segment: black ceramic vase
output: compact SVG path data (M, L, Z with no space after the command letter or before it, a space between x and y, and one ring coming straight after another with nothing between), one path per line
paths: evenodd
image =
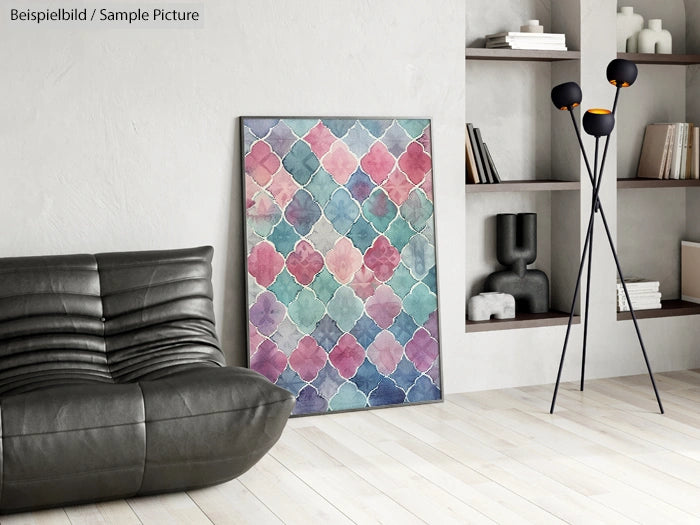
M516 311L523 311L533 313L543 313L549 311L549 282L545 273L539 270L528 270L527 265L535 261L537 254L537 215L533 213L523 213L519 214L497 214L497 260L509 269L490 274L487 278L485 285L486 291L500 292L513 295L516 301Z

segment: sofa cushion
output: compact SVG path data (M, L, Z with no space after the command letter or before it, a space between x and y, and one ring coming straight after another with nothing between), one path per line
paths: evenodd
M135 494L140 487L145 460L146 440L142 394L138 384L85 384L53 387L0 398L0 414L2 418L2 494L0 506L4 511L43 507L72 502L124 497Z
M103 336L102 309L99 279L95 258L91 255L67 255L38 257L0 258L0 395L24 392L57 384L94 383L111 382Z
M212 247L178 250L0 259L0 513L201 487L231 479L246 471L268 451L281 434L294 403L293 395L249 369L225 367L214 326L211 277Z
M256 371L240 368L213 368L203 367L156 380L141 382L145 406L147 442L145 473L140 495L166 490L180 490L214 484L234 478L251 468L280 437L294 403L294 398L288 391L274 385Z
M215 331L212 299L211 264L213 248L206 247L160 251L108 253L96 255L99 269L100 283L104 311L107 354L111 373L116 383L161 377L201 363L223 366L224 362Z

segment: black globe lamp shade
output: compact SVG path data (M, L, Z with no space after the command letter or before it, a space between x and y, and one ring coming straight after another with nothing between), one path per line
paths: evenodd
M575 82L567 82L554 87L551 92L551 98L554 105L561 110L570 110L579 105L582 99L582 92L580 86Z
M629 87L635 82L638 72L637 66L631 61L623 59L614 59L609 64L606 71L607 78L610 83L618 87Z
M615 123L614 115L608 109L591 109L586 112L583 117L583 127L586 133L595 137L608 136L613 130Z

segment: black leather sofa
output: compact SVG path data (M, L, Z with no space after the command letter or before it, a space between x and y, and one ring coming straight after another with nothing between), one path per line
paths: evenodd
M13 258L0 259L0 513L195 488L227 481L243 473L262 457L279 438L295 402L291 394L250 369L226 367L215 331L211 279L212 247L179 250Z

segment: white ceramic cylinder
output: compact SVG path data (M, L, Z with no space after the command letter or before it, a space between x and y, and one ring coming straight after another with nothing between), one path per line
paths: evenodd
M643 53L671 54L672 50L672 37L669 31L662 29L662 19L650 19L648 22L648 28L640 31L638 39L638 52Z
M617 52L629 52L633 53L638 52L638 34L643 28L644 21L642 15L634 13L634 8L629 6L620 7L621 12L617 13Z
M527 20L525 25L520 26L520 31L530 33L544 33L544 27L539 24L539 20Z

